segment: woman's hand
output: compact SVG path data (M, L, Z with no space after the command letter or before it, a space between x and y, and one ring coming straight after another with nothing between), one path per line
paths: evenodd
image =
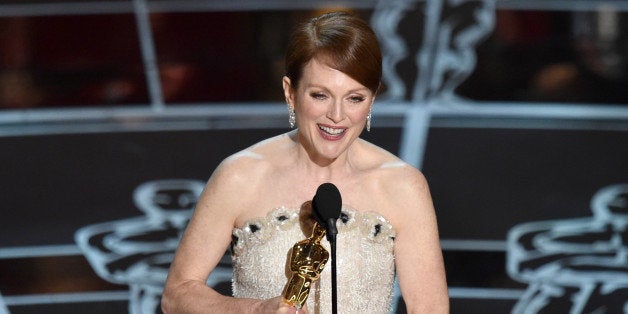
M286 303L283 299L284 298L280 296L274 298L262 301L259 308L259 313L290 313L307 314L307 306L297 310L297 308Z

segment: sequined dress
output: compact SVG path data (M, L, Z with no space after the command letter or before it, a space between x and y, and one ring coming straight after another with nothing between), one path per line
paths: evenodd
M391 309L394 279L394 266L393 249L395 232L390 223L382 216L374 212L362 212L344 207L337 225L336 257L338 313L390 313ZM232 255L233 265L233 293L235 297L265 299L280 296L284 287L290 276L287 264L289 251L296 242L306 238L300 227L299 220L299 209L280 207L270 212L266 217L250 220L241 228L233 229ZM324 269L319 280L313 284L307 301L308 313L331 313L331 259ZM325 238L321 243L329 251L329 243Z

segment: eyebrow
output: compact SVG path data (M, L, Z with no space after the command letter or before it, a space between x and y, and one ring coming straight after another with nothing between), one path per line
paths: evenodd
M357 88L349 90L347 94L363 92L371 92L369 91L371 90L366 87L360 87L362 88ZM304 85L304 88L318 88L323 89L329 91L329 88L326 87L321 85L315 84L311 84L307 85L308 84Z

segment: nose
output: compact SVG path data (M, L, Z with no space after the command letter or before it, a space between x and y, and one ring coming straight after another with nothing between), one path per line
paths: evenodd
M343 109L342 102L341 100L336 100L330 104L330 107L327 116L330 119L335 123L338 123L344 119L344 113Z

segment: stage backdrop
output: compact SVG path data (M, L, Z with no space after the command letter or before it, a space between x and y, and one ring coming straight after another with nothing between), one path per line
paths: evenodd
M207 179L222 159L260 140L289 130L281 92L282 54L288 32L295 23L330 7L328 1L283 2L147 1L138 1L35 2L0 4L0 257L0 313L157 313L164 281L177 244ZM628 306L628 239L628 104L626 0L600 6L596 1L579 1L576 9L567 1L501 1L483 0L391 1L343 1L343 6L368 20L379 37L384 53L384 84L373 113L373 128L362 136L424 171L432 190L445 262L452 313L626 313ZM228 251L207 283L228 296L232 272ZM396 289L393 313L405 313L404 301Z

